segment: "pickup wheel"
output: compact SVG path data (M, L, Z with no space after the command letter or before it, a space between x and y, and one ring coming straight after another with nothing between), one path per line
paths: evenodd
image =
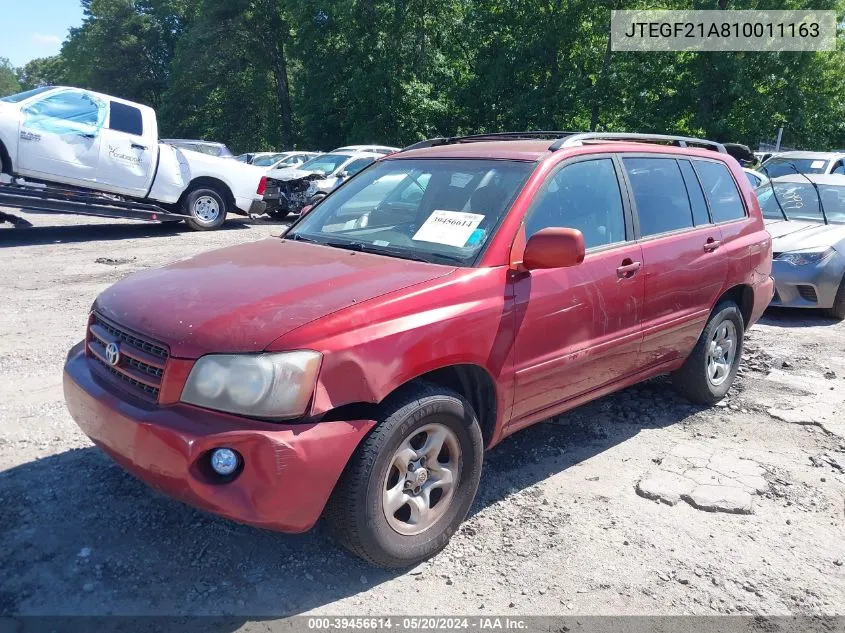
M361 443L347 465L327 505L325 516L336 539L353 553L372 564L387 568L403 568L432 556L445 546L470 509L478 487L483 461L483 439L475 413L469 403L457 393L430 383L418 383L402 389L383 403L377 425Z
M711 315L696 345L682 367L673 374L673 381L677 390L688 399L699 404L712 405L719 401L726 395L734 380L739 366L743 347L744 333L744 320L738 307L733 301L725 301L718 304Z
M205 186L201 186L187 192L182 202L182 212L187 216L186 223L194 230L201 231L214 230L222 226L225 221L227 212L227 204L224 196L216 189Z

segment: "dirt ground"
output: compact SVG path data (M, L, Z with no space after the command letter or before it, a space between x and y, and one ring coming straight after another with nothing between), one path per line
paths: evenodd
M389 573L371 568L339 549L320 524L309 534L290 536L249 528L199 512L149 490L96 450L70 419L62 399L61 370L66 351L83 336L88 308L98 293L127 274L221 246L278 235L279 224L232 220L223 231L201 234L164 226L88 218L30 215L35 228L15 229L0 224L0 573L0 614L202 614L268 616L305 613L358 614L845 614L845 326L809 312L772 312L750 331L740 378L723 406L705 409L681 401L663 378L632 388L521 432L488 453L478 497L469 518L444 552L409 572Z

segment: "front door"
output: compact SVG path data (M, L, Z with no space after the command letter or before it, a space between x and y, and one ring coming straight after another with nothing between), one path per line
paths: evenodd
M698 175L689 160L641 155L622 157L635 205L644 268L645 298L642 315L643 323L643 361L650 365L680 361L694 346L723 287L728 269L728 260L718 252L722 241L722 232L711 220Z
M18 155L16 164L21 174L70 184L89 185L97 181L102 129L106 116L106 104L99 97L82 90L71 89L54 93L25 107L22 112L19 134Z
M513 418L516 428L546 411L550 416L566 401L616 381L638 370L641 338L640 318L643 300L643 259L640 246L634 241L628 206L620 186L620 164L610 155L591 156L587 159L566 163L550 175L526 216L524 227L527 238L546 226L578 228L584 235L587 254L583 263L569 268L538 270L519 274L513 280L517 323L515 346L516 378Z
M158 149L155 139L156 135L144 130L144 123L141 110L134 106L110 100L108 124L102 132L100 167L100 185L104 190L129 196L144 197L149 189L154 172Z

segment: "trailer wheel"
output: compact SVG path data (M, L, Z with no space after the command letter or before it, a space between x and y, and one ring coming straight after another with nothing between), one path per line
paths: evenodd
M227 213L227 204L224 196L216 189L206 186L201 186L187 192L183 200L182 211L187 217L186 222L191 229L201 231L214 230L222 226L225 221Z

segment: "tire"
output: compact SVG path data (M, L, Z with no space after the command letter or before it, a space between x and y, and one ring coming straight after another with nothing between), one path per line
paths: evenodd
M371 564L390 569L404 568L434 555L444 547L467 514L475 497L482 469L484 446L478 420L470 404L455 392L429 383L418 383L407 387L385 401L378 416L378 424L361 443L347 465L327 505L325 516L333 535L344 547ZM436 453L427 452L428 461L420 463L427 445L437 451L439 437L441 449ZM385 506L393 497L394 501L392 516ZM406 462L410 461L403 474L398 466ZM445 471L453 473L450 486Z
M291 211L287 208L283 209L276 209L268 211L268 215L275 221L281 221L288 217Z
M842 281L841 281L834 300L833 306L825 311L826 315L837 320L845 320L845 278L844 276Z
M183 199L181 211L187 216L186 222L191 229L198 231L204 231L215 230L224 224L226 218L228 207L225 196L216 189L206 186L200 186L188 191Z
M681 368L672 375L673 382L679 393L693 402L705 405L711 405L721 400L727 393L734 381L739 366L743 348L744 332L744 320L738 307L733 301L723 301L716 306L692 352ZM719 342L725 333L732 335L733 345L733 356L724 352L724 348ZM716 358L722 358L722 363L714 362L714 357L709 352L712 346ZM716 376L711 375L715 369Z

